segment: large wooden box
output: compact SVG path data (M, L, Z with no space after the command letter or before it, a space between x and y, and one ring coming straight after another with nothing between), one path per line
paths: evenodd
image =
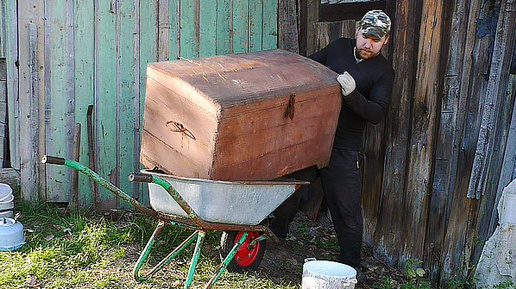
M144 122L140 162L149 169L158 168L172 175L219 180L270 180L313 165L322 167L328 164L341 105L341 91L334 72L320 64L302 56L281 50L235 55L227 55L195 60L181 60L148 64L147 72L147 87L144 114Z

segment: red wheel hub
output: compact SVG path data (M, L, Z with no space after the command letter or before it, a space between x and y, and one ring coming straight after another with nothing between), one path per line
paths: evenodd
M258 242L253 246L248 246L252 241L260 236L258 232L249 232L248 236L240 248L237 252L234 258L237 264L242 267L247 267L254 263L258 255L260 248L260 242ZM239 232L235 239L235 245L240 239L244 232Z

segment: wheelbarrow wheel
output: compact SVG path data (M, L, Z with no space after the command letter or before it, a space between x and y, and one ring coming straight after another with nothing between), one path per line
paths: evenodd
M260 233L256 232L249 232L249 235L227 267L227 270L231 272L237 272L241 273L256 270L262 261L266 248L266 240L259 241L253 246L248 246L252 241L260 236ZM221 260L224 260L241 237L243 232L228 231L230 232L223 231L221 239L221 250L220 254Z

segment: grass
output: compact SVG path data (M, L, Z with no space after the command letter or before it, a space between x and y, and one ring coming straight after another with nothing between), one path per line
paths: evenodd
M132 269L143 247L155 228L156 221L151 218L134 213L121 213L105 215L93 214L86 212L70 212L47 203L37 205L17 204L20 210L19 221L24 225L26 244L15 252L0 252L0 288L42 287L49 288L181 288L186 277L193 247L178 258L176 262L166 267L146 282L136 282L132 277ZM194 288L199 287L210 279L220 265L217 247L220 239L220 232L208 232L194 278ZM298 288L297 284L290 284L254 274L243 275L225 272L216 284L216 288ZM169 226L167 226L161 235L151 259L155 263L167 254L192 232Z
M132 269L157 224L156 220L138 213L121 211L101 214L95 214L84 211L69 211L49 203L36 204L18 203L18 220L24 225L26 242L19 250L12 252L0 252L0 288L182 288L186 279L194 245L191 246L174 261L165 267L150 279L143 282L137 282L133 279ZM226 271L217 282L215 288L277 288L282 289L301 288L300 283L292 279L269 276L262 271L245 274L230 273ZM196 271L192 288L202 288L215 273L220 265L218 246L220 241L221 232L208 231ZM166 225L153 250L150 263L155 264L163 258L189 235L192 231ZM406 280L401 282L387 278L376 283L371 288L381 289L400 288L431 288L420 273L418 262L407 264ZM300 241L312 239L311 224L299 223L296 233L299 242L289 242L291 250L305 250L307 245ZM314 239L314 246L328 252L338 252L338 244L336 238ZM296 274L302 274L302 263L285 264L284 276L290 270ZM282 263L290 261L277 256ZM509 285L498 288L514 288ZM450 288L465 288L459 285Z

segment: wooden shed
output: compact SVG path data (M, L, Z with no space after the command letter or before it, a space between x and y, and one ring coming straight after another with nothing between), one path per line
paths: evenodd
M139 152L146 66L149 62L182 58L187 59L230 53L239 53L281 48L308 56L340 36L354 37L356 21L369 9L384 9L393 19L389 45L384 52L396 71L393 99L387 117L379 126L368 126L366 135L363 202L366 228L365 241L373 246L375 255L390 264L402 268L408 260L419 260L433 281L445 287L449 280L471 278L483 245L497 224L496 206L503 188L516 176L516 116L514 103L516 82L515 38L516 4L515 0L339 0L179 0L141 1L104 0L88 1L58 0L4 0L0 8L0 144L3 167L1 171L2 180L20 184L22 198L34 201L40 199L106 209L122 206L108 192L91 187L90 181L65 169L44 166L39 163L40 156L47 154L79 159L140 200L146 201L146 190L125 180L127 173L140 169Z
M516 77L515 65L516 3L512 0L484 0L422 1L400 0L374 1L343 1L321 3L317 1L301 1L299 18L303 20L299 24L300 52L308 55L340 36L354 36L355 21L371 8L384 9L393 19L389 48L385 52L396 72L393 96L388 115L381 125L367 127L363 189L363 202L366 228L365 239L374 249L375 255L389 264L403 268L408 260L419 260L433 281L445 288L450 280L470 281L485 241L492 233L498 222L496 208L503 188L516 177L516 114L514 108Z

